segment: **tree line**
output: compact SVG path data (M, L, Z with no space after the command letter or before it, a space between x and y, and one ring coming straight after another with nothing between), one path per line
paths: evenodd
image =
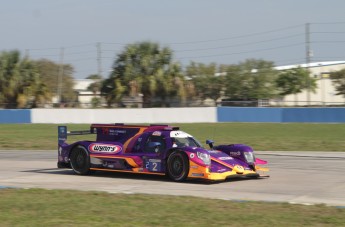
M115 58L110 75L106 78L102 78L98 75L90 75L86 77L96 81L88 87L94 94L101 93L108 107L121 107L125 97L141 97L144 107L160 106L169 107L172 102L178 102L182 107L188 102L209 99L216 101L225 96L229 100L252 100L276 98L291 94L297 94L307 89L313 92L316 88L316 80L310 76L308 69L298 68L282 71L274 70L274 62L257 59L248 59L237 64L221 65L214 63L207 64L195 62L191 62L183 68L179 62L175 62L173 58L173 51L168 47L161 47L158 43L150 42L140 42L128 45ZM0 108L30 108L43 107L47 104L53 102L57 94L62 93L57 102L73 106L77 106L76 94L73 90L73 66L67 64L61 65L46 59L34 60L25 57L21 57L19 51L2 51L0 55ZM345 69L330 74L339 95L345 95ZM59 75L62 82L61 91L58 93ZM101 100L94 98L94 106L100 105Z
M21 59L19 51L5 51L0 53L0 107L5 108L29 108L44 107L46 103L51 103L53 98L56 94L57 88L57 75L61 66L51 61L45 59L39 60L32 60L26 57L22 58ZM63 65L63 74L62 76L64 84L62 88L62 101L70 101L74 99L75 95L73 91L73 67L70 65Z
M148 107L157 106L169 106L172 101L177 99L183 106L187 101L211 99L215 102L223 96L230 100L250 100L267 99L290 94L296 94L305 89L315 90L316 86L316 80L309 76L309 71L301 68L293 69L288 71L280 72L274 69L274 62L255 59L249 59L238 64L220 65L213 63L208 64L192 62L183 69L179 63L173 62L173 51L167 47L160 47L158 43L144 42L127 45L123 51L119 54L114 62L112 72L109 76L102 84L101 91L105 96L108 106L116 105L121 106L122 99L129 96L134 97L142 93L144 106Z

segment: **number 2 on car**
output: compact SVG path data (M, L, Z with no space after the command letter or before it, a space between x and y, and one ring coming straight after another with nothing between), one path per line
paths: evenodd
M151 172L159 172L161 169L161 160L151 159L147 160L146 160L145 164L145 168L149 170Z

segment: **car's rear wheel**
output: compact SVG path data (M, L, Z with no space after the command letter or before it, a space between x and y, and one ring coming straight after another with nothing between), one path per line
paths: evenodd
M70 163L73 170L76 174L81 175L86 175L90 174L90 159L89 154L86 149L82 146L79 145L73 149L70 158Z
M188 175L189 171L189 162L188 158L186 154L180 151L173 151L169 156L167 160L167 173L170 178L175 181L182 181L186 179Z

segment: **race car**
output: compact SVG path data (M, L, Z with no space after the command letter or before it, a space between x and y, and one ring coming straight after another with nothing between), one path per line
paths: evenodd
M75 131L67 132L67 126L58 126L58 168L71 168L77 175L87 175L94 171L131 172L129 173L164 175L168 176L174 181L182 181L194 178L214 181L219 180L224 180L231 177L250 177L255 178L267 176L260 174L269 171L269 168L260 166L268 163L255 157L253 149L249 146L242 144L221 145L215 146L213 141L207 139L208 149L204 148L192 135L182 131L177 127L166 125L127 125L120 123L115 124L91 124L90 130ZM85 135L88 134L95 134L96 139L94 141L84 140L68 144L66 139L70 135Z

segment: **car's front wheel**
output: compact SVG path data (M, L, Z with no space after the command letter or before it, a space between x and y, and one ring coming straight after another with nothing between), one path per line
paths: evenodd
M175 181L182 181L186 179L188 175L189 171L189 162L188 158L186 154L180 151L173 151L169 156L167 160L167 173L170 178Z
M85 175L90 174L90 159L89 154L86 149L82 146L79 145L73 149L70 158L70 163L73 170L76 174L81 175Z

